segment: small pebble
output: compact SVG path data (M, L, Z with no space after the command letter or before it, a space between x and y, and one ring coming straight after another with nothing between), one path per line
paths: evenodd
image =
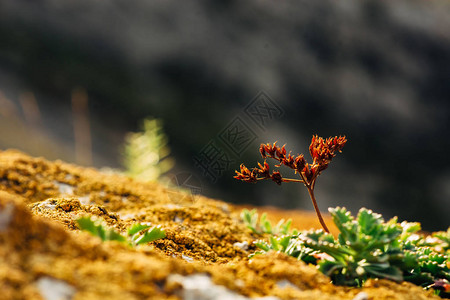
M90 197L89 195L85 195L87 196L78 197L78 199L82 205L89 205L90 203Z
M280 288L283 289L289 287L299 290L300 290L296 285L292 284L289 280L284 279L279 281L275 284Z
M14 207L12 203L8 203L1 211L0 209L0 231L3 231L7 229L12 219Z
M36 283L39 291L41 295L44 300L68 300L72 299L76 291L74 287L63 281L49 277L41 277Z
M187 256L183 254L182 257L183 259L189 262L192 262L194 259L191 257Z
M179 223L183 223L184 219L177 216L175 216L173 220L175 222Z
M249 250L248 249L248 245L249 246L247 241L243 241L245 242L237 242L232 245L235 247L237 247L245 251Z
M249 299L258 300L279 300L279 297L269 297L249 298L230 290L223 286L213 283L209 276L205 274L195 274L187 276L183 276L178 274L171 274L167 279L167 281L172 282L179 283L183 288L179 296L184 300L251 300Z
M352 300L368 300L369 298L368 294L365 292L361 292L357 294Z
M61 195L73 195L74 187L70 185L56 181L52 182L57 186Z

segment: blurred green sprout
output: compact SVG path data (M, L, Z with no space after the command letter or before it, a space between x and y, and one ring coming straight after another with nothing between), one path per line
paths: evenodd
M162 120L149 118L143 120L140 132L130 133L129 132L125 139L124 152L124 165L126 169L126 174L139 180L146 181L156 181L165 173L174 167L174 159L169 157L170 151L168 144L168 139L163 130Z

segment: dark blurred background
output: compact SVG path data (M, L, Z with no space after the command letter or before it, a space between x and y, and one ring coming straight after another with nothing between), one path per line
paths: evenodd
M322 211L331 206L345 206L356 212L362 205L381 213L387 218L397 215L401 220L420 221L426 230L442 230L450 226L450 137L448 131L450 120L450 4L446 1L397 0L393 1L358 0L338 1L198 1L194 2L166 1L95 1L89 0L43 1L3 0L0 4L0 149L16 148L33 155L99 167L121 168L121 148L126 132L139 130L141 120L149 116L162 119L176 165L171 174L191 174L202 194L234 203L251 203L312 210L312 206L305 189L299 184L285 184L280 187L270 181L247 185L232 178L241 161L250 167L261 161L258 152L259 143L276 141L294 152L308 154L308 146L313 133L323 136L346 135L349 142L317 181L316 194ZM76 121L80 126L90 133L77 139Z

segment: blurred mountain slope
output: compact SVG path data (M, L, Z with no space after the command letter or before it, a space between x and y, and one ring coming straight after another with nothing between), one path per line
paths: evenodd
M240 162L256 162L258 143L278 140L297 152L305 152L311 134L329 135L346 134L350 140L342 155L319 181L318 196L324 208L338 204L355 209L364 205L386 214L424 222L425 228L432 230L448 226L450 171L448 128L450 120L450 4L446 1L396 1L353 0L341 2L325 1L290 1L279 3L268 1L179 2L173 1L98 2L84 1L1 1L0 9L0 71L12 84L0 87L12 98L24 89L42 93L41 101L70 110L68 95L74 87L81 86L88 91L93 118L113 131L135 131L139 120L150 115L164 119L171 146L180 168L196 171L191 159L237 115L262 89L283 108L284 118L272 122L266 131L256 131L258 137L252 145L240 154L215 185L203 178L206 194L231 201L244 198L262 204L271 204L276 192L278 204L289 207L309 208L308 196L298 192L300 187L251 186L238 184L230 178ZM116 149L118 139L102 134L93 149L99 153L106 149ZM109 158L111 165L117 164L117 149Z

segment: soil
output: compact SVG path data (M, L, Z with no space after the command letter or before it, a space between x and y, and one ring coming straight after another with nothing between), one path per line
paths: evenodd
M9 150L0 152L0 299L155 299L246 299L250 297L264 297L266 299L441 299L430 292L409 283L397 283L385 280L368 280L363 288L352 288L333 285L328 278L314 267L280 253L256 256L249 261L248 255L256 250L252 242L261 238L246 228L239 216L242 207L173 189L158 183L139 182L119 174L101 172L94 169L84 168L59 161L51 162L41 158L34 158L16 151ZM162 226L166 232L166 238L135 248L115 242L105 242L78 229L75 220L84 215L91 215L102 219L109 226L123 233L130 226L138 222ZM272 220L292 218L294 227L301 229L320 228L314 215L308 212L281 210L267 207L258 209L259 213L266 211Z

